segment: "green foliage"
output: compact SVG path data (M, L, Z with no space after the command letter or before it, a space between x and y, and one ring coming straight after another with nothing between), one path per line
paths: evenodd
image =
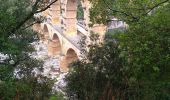
M81 2L82 1L78 0L77 15L77 19L84 19L84 13Z
M123 91L127 86L127 81L128 73L125 71L123 71L123 64L125 63L124 58L121 57L120 54L119 46L112 37L110 38L111 37L106 38L106 40L103 44L101 43L98 44L98 39L96 36L92 36L90 40L93 40L93 44L89 46L89 53L88 53L86 58L85 58L81 61L76 62L72 64L73 70L71 70L66 79L68 83L67 91L74 94L74 93L78 95L78 99L83 100L98 100L102 98L109 99L110 95L111 97L113 92L117 98L121 98L125 97L123 96L125 91ZM110 93L107 97L107 94L110 90ZM119 94L115 94L115 93L119 92Z
M153 74L154 73L160 76L160 75L163 76L161 79L166 76L169 77L169 74L165 72L170 70L168 66L170 66L169 60L170 61L169 55L170 51L170 43L169 38L170 40L169 27L169 23L170 11L169 13L170 4L166 5L164 9L162 9L158 10L155 14L147 17L143 19L136 24L131 25L129 29L128 34L126 34L126 40L124 40L129 42L124 42L128 49L128 53L129 58L131 61L133 66L135 67L142 68L144 72L139 72L142 73L147 72L145 73L148 77L145 78L150 78L149 75L154 76L151 78L155 77L154 79L158 79L158 77ZM152 72L154 72L153 73L149 73ZM146 67L149 66L151 67ZM132 39L133 37L133 41ZM131 58L130 56L131 54Z
M58 92L54 94L50 97L50 99L48 100L64 100L64 97L62 93Z
M131 70L129 71L132 75L133 79L135 79L136 80L137 90L143 92L139 94L143 97L140 97L140 98L148 100L148 99L152 99L159 100L159 99L166 100L170 98L170 93L169 89L170 85L169 86L170 80L170 56L169 58L170 50L170 40L169 42L170 36L169 18L170 16L170 4L168 4L162 8L158 9L155 13L142 19L136 23L131 24L126 34L124 34L123 39L121 36L120 40L122 40L122 44L121 46L125 53L125 56L129 61L128 65Z
M111 19L109 18L113 16L124 21L129 24L133 22L135 22L153 12L156 8L161 7L170 2L169 1L169 0L136 0L90 0L93 6L92 7L90 13L90 19L92 23L92 24L99 23L106 23L108 22L106 21Z
M34 40L35 39L31 36L35 36L35 35L32 30L27 29L29 30L15 30L18 32L12 33L13 28L15 28L19 23L22 20L32 11L30 10L28 10L31 5L30 6L30 1L26 0L21 1L13 0L1 0L0 3L0 13L1 11L0 18L0 43L1 49L0 47L0 52L4 54L10 54L14 55L20 53L22 50L27 48L28 50L27 44ZM24 27L25 25L21 26Z
M170 26L170 7L169 0L162 1L160 0L141 0L143 1L137 0L91 0L93 6L91 10L91 19L92 23L105 23L110 16L114 16L122 20L127 22L129 26L128 29L122 31L118 30L107 33L111 36L105 39L104 43L98 44L97 39L92 37L93 44L89 46L89 52L86 58L80 61L74 63L70 66L73 68L69 73L67 77L67 83L68 81L67 89L68 93L72 93L77 95L79 100L114 100L134 100L170 100ZM109 5L105 6L107 2Z
M39 6L40 5L36 5L36 7L31 6L33 3L29 0L1 0L0 3L0 53L8 56L7 59L3 60L0 59L0 100L45 100L49 99L49 98L52 93L52 88L54 81L50 79L39 74L35 74L34 70L36 69L41 73L43 70L42 65L43 67L43 62L37 60L30 57L29 54L33 52L34 48L30 45L30 43L38 39L35 33L31 28L25 28L25 27L30 25L30 24L35 22L35 19L33 15L33 10L36 11ZM40 0L38 4L42 3L42 1Z

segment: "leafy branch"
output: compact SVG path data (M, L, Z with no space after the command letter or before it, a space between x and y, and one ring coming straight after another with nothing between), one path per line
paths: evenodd
M150 8L148 9L150 10L143 15L146 15L152 11L156 8L157 8L161 5L166 3L170 0L166 0L164 1L163 1L157 4Z
M32 7L33 10L28 14L26 18L25 18L21 21L20 21L16 27L12 28L12 31L11 29L10 33L14 33L22 26L29 20L35 15L33 14L36 14L44 11L48 9L48 7L49 9L51 5L58 1L59 0L55 0L50 3L45 7L40 10L35 10L38 9L38 3L42 0L36 0L36 1Z

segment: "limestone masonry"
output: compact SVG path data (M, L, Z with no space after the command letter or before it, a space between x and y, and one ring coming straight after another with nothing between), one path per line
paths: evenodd
M80 57L80 47L78 42L80 41L82 36L84 36L88 38L90 34L90 32L93 32L98 34L102 37L103 37L106 31L106 26L97 24L92 27L88 27L90 26L88 25L90 21L89 16L89 10L91 6L90 2L87 0L81 0L81 4L83 9L84 15L84 16L83 20L78 20L77 17L77 6L78 0L59 0L53 4L50 8L38 15L41 15L45 17L46 19L43 23L34 25L33 28L36 32L37 31L42 38L41 38L47 46L48 48L48 56L50 56L59 59L59 64L61 73L62 72L67 72L69 68L68 67L69 63L70 63L78 59L82 59Z

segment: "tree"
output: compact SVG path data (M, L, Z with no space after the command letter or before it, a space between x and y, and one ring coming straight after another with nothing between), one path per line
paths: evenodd
M170 2L169 1L169 0L135 0L90 0L93 6L92 7L90 13L90 19L92 23L92 24L99 23L107 23L107 21L110 21L110 17L114 16L119 19L125 22L129 25L132 22L136 22L142 18L149 15L150 14L156 9L165 5Z
M42 71L42 62L30 57L30 53L34 51L33 47L29 44L32 42L39 39L38 38L34 31L30 28L34 23L38 23L42 21L42 19L38 20L39 19L34 18L34 14L36 14L46 10L47 9L54 3L58 0L53 0L52 2L48 3L44 0L11 0L1 0L0 3L0 47L1 45L0 51L1 55L5 55L5 59L0 59L0 99L3 100L9 100L13 99L17 100L24 99L37 99L39 100L48 99L52 92L51 89L53 82L53 81L39 74L36 75L34 71L36 67L41 73Z
M170 58L170 54L169 56L170 51L169 47L170 47L169 43L170 43L169 39L170 39L169 23L170 11L169 13L170 4L164 5L166 6L161 7L155 11L152 15L145 17L141 19L137 23L131 24L131 25L126 33L121 37L123 37L121 44L122 42L122 49L126 51L125 55L129 61L128 65L131 70L133 79L136 81L137 88L135 89L139 89L139 94L144 95L148 99L161 99L165 100L170 98L169 93L170 93L169 88L170 90L170 72L170 62L169 64Z
M72 68L66 78L67 84L67 92L72 94L72 93L77 95L79 100L101 100L99 99L105 100L109 100L113 98L117 98L122 99L120 98L125 98L125 91L128 87L128 83L127 85L128 79L128 73L125 71L123 69L125 61L123 57L120 56L120 52L119 45L113 38L113 37L108 36L105 41L104 43L99 43L98 38L98 36L94 35L90 38L93 42L90 46L89 44L89 49L88 53L86 52L85 52L86 58L85 56L83 60L73 63L70 67ZM83 44L81 45L85 45L87 44ZM84 48L83 52L84 50L86 51Z
M78 95L81 100L99 100L97 99L106 100L151 100L166 100L170 99L170 62L170 40L170 26L169 20L170 14L170 7L169 0L162 1L158 0L153 1L151 0L145 0L141 1L137 0L90 0L93 5L91 11L91 18L92 24L97 23L102 23L106 24L110 17L114 16L121 20L125 21L128 25L128 29L121 31L110 33L113 36L110 38L105 40L103 44L97 45L92 45L88 48L90 49L86 59L81 61L76 62L71 65L72 68L69 73L67 79L68 84L67 86L68 92L72 92Z

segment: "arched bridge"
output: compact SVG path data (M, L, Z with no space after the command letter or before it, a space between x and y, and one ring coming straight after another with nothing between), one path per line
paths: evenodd
M97 33L101 35L104 35L106 28L104 25L95 25L95 26L91 28L88 26L89 22L89 10L91 6L88 0L81 0L81 2L77 2L80 0L59 0L53 4L50 8L40 14L41 15L45 17L46 17L46 19L43 23L34 25L34 29L37 31L42 35L44 36L44 42L45 40L48 46L48 54L49 56L58 57L60 60L60 70L63 72L67 72L68 70L68 64L78 59L82 59L80 57L81 53L81 49L78 43L82 36L90 37L89 36L90 32L92 31ZM83 6L82 7L84 14L83 20L78 20L77 17L77 6L79 3Z

